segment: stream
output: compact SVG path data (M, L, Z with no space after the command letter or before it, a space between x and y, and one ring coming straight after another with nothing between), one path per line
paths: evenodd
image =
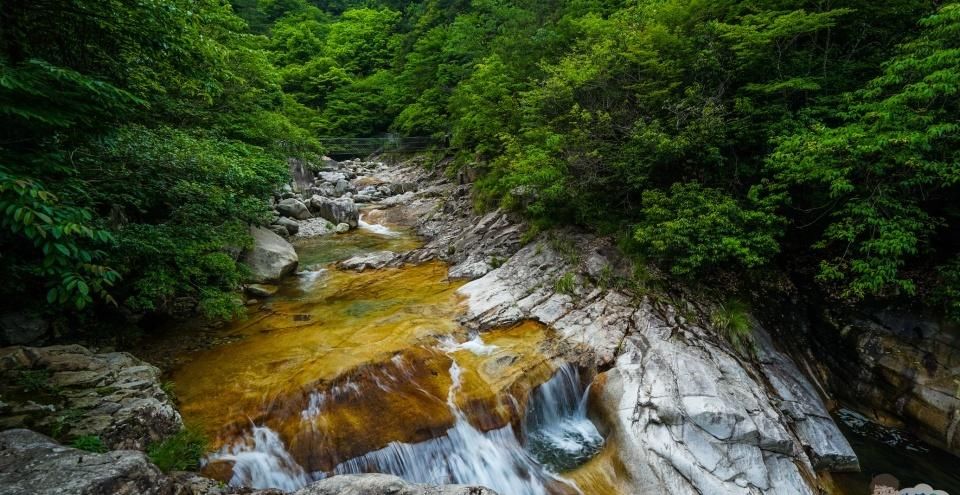
M457 291L464 282L447 280L447 265L441 262L358 272L337 269L335 262L375 251L407 252L421 246L418 237L406 227L363 222L349 233L296 240L301 272L283 281L277 295L249 307L246 317L215 330L204 330L212 344L202 348L169 352L198 334L186 324L165 333L167 353L179 358L171 373L185 423L201 429L211 441L211 450L203 461L203 474L236 486L293 490L335 474L378 472L392 474L417 483L482 485L509 495L623 494L632 492L615 443L604 437L588 415L591 370L582 370L558 358L553 330L532 320L474 335L457 323L464 307ZM925 481L955 494L960 488L960 480L953 471L953 457L907 439L895 430L878 429L853 412L843 410L836 418L859 455L862 473L835 474L832 494L855 495L868 494L871 476L891 473L910 485Z
M446 265L438 262L358 273L336 269L335 261L379 250L408 251L420 245L416 237L403 227L363 223L354 232L295 241L303 272L285 281L275 296L250 308L246 318L216 330L218 345L191 353L171 374L185 422L203 429L214 447L204 460L204 473L236 486L293 490L334 474L376 472L393 474L414 482L441 484L452 483L484 485L504 494L531 494L618 493L615 461L602 435L587 415L588 377L574 366L552 357L550 329L533 321L472 335L456 322L462 306L456 291L463 283L447 280Z

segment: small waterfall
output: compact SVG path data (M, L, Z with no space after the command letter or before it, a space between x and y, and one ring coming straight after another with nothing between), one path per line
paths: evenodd
M528 449L535 458L554 472L562 472L573 468L592 458L602 448L604 440L594 424L587 416L587 405L588 391L581 391L581 379L577 368L569 364L564 364L549 381L536 388L530 399L524 423L524 432Z
M360 215L358 219L358 228L368 231L372 233L388 237L396 237L401 234L381 224L371 224L364 221L364 215Z
M499 493L515 495L548 495L563 486L563 493L580 491L557 474L585 462L600 450L604 440L586 415L586 398L577 369L569 365L562 366L553 377L532 391L521 437L511 425L484 433L473 426L455 401L462 385L462 370L454 359L449 369L451 383L446 402L454 418L454 424L443 436L419 443L392 442L383 448L346 461L336 466L332 473L307 473L293 459L276 433L263 426L252 428L252 438L214 454L209 458L234 461L234 475L230 485L293 490L330 474L389 473L416 483L446 484L476 484L490 487ZM346 396L364 393L348 380L327 391L311 393L301 419L311 424L314 417L328 404ZM477 336L460 345L450 340L441 341L440 348L449 354L462 349L482 356L497 350ZM382 377L375 377L374 383L385 392L399 379L398 375L406 375L408 363L398 356L393 359L396 374L384 371Z
M287 451L278 434L269 428L262 426L253 426L251 438L232 446L225 447L219 452L210 456L211 460L233 461L233 476L229 483L234 486L245 486L259 489L270 488L293 491L303 487L311 481L305 472Z
M448 405L455 418L455 425L447 431L445 436L414 444L394 442L384 448L345 462L336 467L335 474L352 474L368 472L377 472L393 474L413 482L439 484L477 484L489 487L500 493L522 495L547 495L547 485L560 481L542 469L520 444L511 425L484 433L473 427L464 414L456 405L455 398L461 384L461 369L454 360L450 370L452 382L448 395Z

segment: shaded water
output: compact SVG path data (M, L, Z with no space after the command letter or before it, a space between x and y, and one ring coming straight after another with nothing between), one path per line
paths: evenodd
M891 474L899 480L901 488L912 487L923 483L952 494L960 493L960 473L957 469L960 464L956 457L926 444L905 432L874 423L862 415L847 409L841 409L836 416L838 424L859 458L861 473L838 473L833 476L840 493L847 495L865 495L870 493L869 484L873 477L882 474Z
M462 283L447 281L445 264L428 264L357 273L317 266L285 282L276 296L250 312L248 318L218 330L224 343L194 354L172 373L186 423L201 426L214 441L215 451L207 457L205 473L236 485L293 489L335 473L386 472L417 482L483 484L506 494L560 494L580 492L562 473L587 461L603 447L603 439L586 415L585 387L576 369L566 364L558 368L547 350L551 330L533 321L472 336L455 322L462 309L455 291ZM320 265L373 250L405 251L416 247L417 240L401 229L366 224L349 234L299 242L296 247L304 265Z

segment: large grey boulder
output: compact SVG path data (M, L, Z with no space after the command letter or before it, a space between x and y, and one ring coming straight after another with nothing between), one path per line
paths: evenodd
M310 203L310 208L316 215L329 221L335 224L346 223L352 228L357 227L359 220L359 209L352 199L344 198L332 199L319 196L312 196Z
M301 201L295 198L288 198L280 201L276 207L278 213L283 216L293 218L300 220L305 220L311 218L311 213L307 206Z
M14 312L0 316L0 346L5 345L42 345L46 340L49 335L50 325L48 321L33 313L23 312Z
M260 227L252 227L250 231L254 239L254 246L243 256L243 261L250 271L250 283L272 283L280 281L283 277L295 271L298 265L298 256L292 245L274 232Z
M120 352L97 354L79 345L36 347L17 347L0 348L0 394L4 397L0 409L0 427L12 428L25 427L54 433L65 439L90 435L99 437L107 447L115 449L145 449L149 443L163 439L183 429L182 420L172 401L162 388L160 370L126 353Z
M443 485L439 486L409 483L398 477L384 474L364 474L360 475L339 475L316 482L294 493L294 495L498 495L494 491L484 487L457 485Z
M294 235L298 233L300 228L298 222L290 218L284 217L279 217L274 223L278 225L283 226L286 231L288 235Z
M165 495L174 493L173 483L141 452L128 450L98 454L61 446L48 437L23 428L0 432L0 494L21 495Z

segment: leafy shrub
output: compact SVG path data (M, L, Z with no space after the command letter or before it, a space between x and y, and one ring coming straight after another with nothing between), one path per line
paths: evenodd
M717 189L705 188L694 182L685 184L674 184L668 193L652 189L643 194L643 221L634 231L634 237L644 254L669 265L672 273L687 276L714 268L734 264L749 268L763 265L780 250L777 238L780 232L781 219L766 209L744 207L731 197Z
M151 444L147 449L147 453L151 460L155 464L164 472L191 470L199 469L201 459L207 450L207 440L203 434L192 428L185 428L176 434L162 441Z

